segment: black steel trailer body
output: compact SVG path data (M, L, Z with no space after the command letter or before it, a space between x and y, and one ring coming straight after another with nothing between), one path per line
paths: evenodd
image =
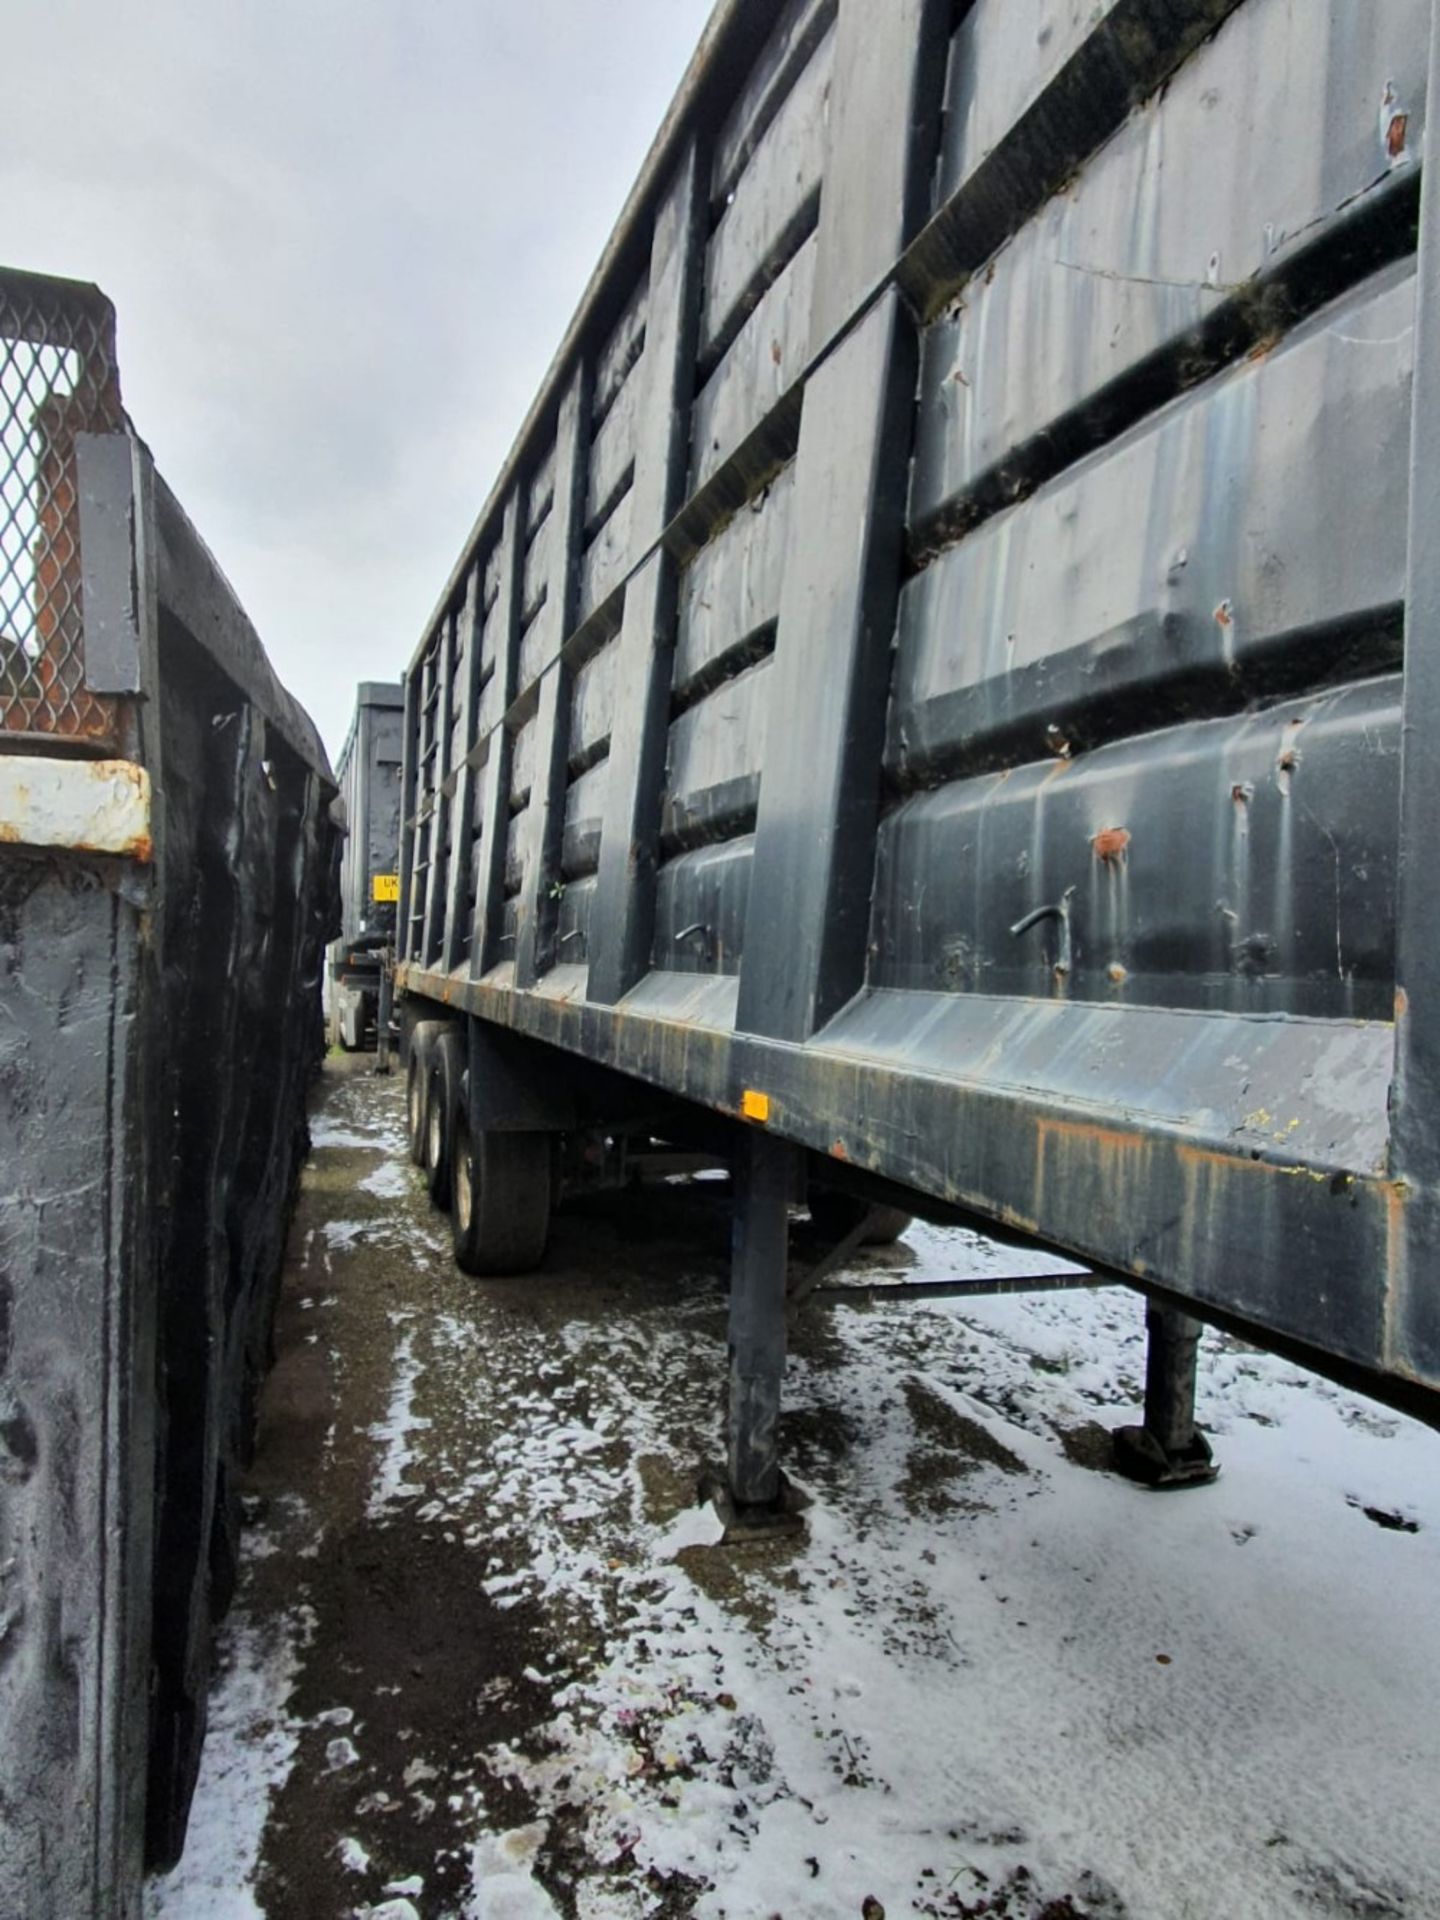
M335 895L334 781L315 729L277 682L251 626L121 410L111 305L93 288L0 271L0 1251L0 1912L33 1920L124 1920L139 1913L141 1864L177 1857L205 1723L211 1625L234 1581L238 1490L291 1199L306 1141L305 1088L323 1043L318 988Z
M360 1048L377 1032L385 952L393 949L398 891L403 690L399 683L365 682L358 685L355 714L336 768L344 810L346 835L341 861L341 934L327 952L330 1033L332 1041L348 1049Z
M1435 58L1431 0L1073 0L790 0L720 4L586 296L408 668L399 973L407 1028L466 1131L450 1141L468 1219L492 1178L501 1245L534 1251L556 1162L536 1142L661 1100L731 1119L740 1178L732 1351L732 1469L742 1495L775 1490L773 1422L783 1344L783 1209L803 1176L968 1216L1066 1251L1150 1294L1156 1349L1148 1440L1159 1471L1186 1469L1192 1314L1230 1326L1435 1420L1440 1412L1440 953L1431 865L1440 801L1440 189L1422 167Z

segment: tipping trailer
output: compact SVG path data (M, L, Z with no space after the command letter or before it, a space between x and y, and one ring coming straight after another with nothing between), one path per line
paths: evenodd
M781 1492L775 1433L786 1339L786 1209L802 1188L974 1222L1065 1252L1146 1294L1151 1344L1145 1423L1121 1444L1130 1470L1164 1484L1213 1471L1192 1411L1197 1321L1214 1321L1434 1422L1440 1419L1440 949L1432 868L1440 797L1440 189L1423 164L1437 46L1430 0L788 0L722 0L527 420L407 670L399 973L416 1153L426 1156L464 1267L486 1272L538 1263L556 1190L634 1138L724 1133L737 1175L730 1364L730 1491L758 1510Z
M239 604L122 411L111 304L93 287L0 270L0 1167L0 1912L30 1920L125 1920L140 1913L140 1871L178 1857L205 1724L211 1630L236 1578L238 1471L247 1454L289 1211L307 1141L304 1094L323 1043L318 984L335 905L334 780L314 726L279 684Z
M331 944L327 954L330 1036L333 1043L354 1051L379 1039L386 953L393 949L398 888L403 691L399 683L365 682L358 684L355 713L335 769L346 821L340 876L342 922L339 939Z

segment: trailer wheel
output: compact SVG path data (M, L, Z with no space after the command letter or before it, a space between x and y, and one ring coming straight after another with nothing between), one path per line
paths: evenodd
M552 1136L548 1133L502 1133L486 1130L472 1135L465 1101L456 1108L452 1137L454 1162L453 1176L452 1239L456 1264L465 1272L479 1277L530 1272L542 1262L548 1240L553 1190Z
M824 1239L833 1243L845 1238L858 1223L866 1208L866 1202L835 1190L817 1187L810 1190L808 1205L813 1224ZM897 1208L880 1207L873 1210L874 1216L861 1244L877 1246L894 1244L912 1224L913 1216Z
M464 1036L458 1028L442 1024L434 1038L427 1080L424 1162L430 1199L442 1212L451 1206L454 1127L461 1100L465 1055Z
M407 1140L411 1162L418 1167L426 1165L427 1104L429 1073L435 1042L444 1025L436 1021L422 1021L415 1026L410 1037L407 1072Z

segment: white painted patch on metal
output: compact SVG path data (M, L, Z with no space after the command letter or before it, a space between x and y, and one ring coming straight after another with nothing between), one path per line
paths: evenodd
M125 760L72 760L28 755L0 758L0 843L40 848L61 848L126 857L148 865L153 856L151 782L146 768Z

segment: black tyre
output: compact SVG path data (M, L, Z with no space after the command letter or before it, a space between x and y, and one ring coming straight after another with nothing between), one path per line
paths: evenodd
M427 1107L430 1069L435 1042L444 1027L442 1022L426 1021L417 1024L411 1032L407 1068L407 1142L412 1163L418 1167L426 1164Z
M809 1197L809 1209L812 1221L823 1238L833 1244L850 1233L867 1209L865 1201L830 1189L812 1188ZM874 1217L861 1242L865 1245L893 1245L912 1224L913 1216L897 1208L881 1207L874 1209Z
M430 1199L442 1212L451 1205L454 1125L461 1102L465 1071L465 1040L460 1028L443 1026L434 1039L427 1082L424 1162Z
M550 1133L499 1133L485 1130L473 1136L464 1100L456 1109L452 1134L453 1156L452 1244L457 1265L467 1273L483 1277L530 1272L542 1262L547 1245L553 1197L553 1142Z

